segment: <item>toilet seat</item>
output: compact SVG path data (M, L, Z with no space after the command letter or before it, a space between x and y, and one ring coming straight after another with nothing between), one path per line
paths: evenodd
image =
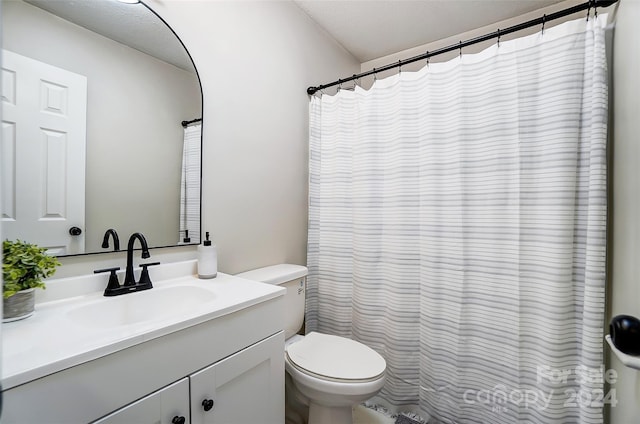
M380 379L384 374L386 366L385 360L376 352L364 344L342 337L313 332L311 332L301 340L291 344L286 349L286 356L292 366L302 372L324 380L348 383L358 383L374 381Z

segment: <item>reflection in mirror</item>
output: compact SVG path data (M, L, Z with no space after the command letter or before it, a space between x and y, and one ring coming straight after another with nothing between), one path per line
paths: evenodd
M4 238L25 240L49 248L51 253L58 255L106 252L101 245L107 229L113 229L124 239L134 232L143 232L151 247L169 246L186 243L197 244L200 238L200 190L202 97L199 79L188 54L171 29L143 4L126 4L113 0L4 0L2 6L3 69L2 74L3 113L2 154L2 229ZM182 128L182 122L197 120Z

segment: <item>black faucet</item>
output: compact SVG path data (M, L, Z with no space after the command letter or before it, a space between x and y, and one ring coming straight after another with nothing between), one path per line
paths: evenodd
M141 256L144 260L150 257L147 242L144 236L140 233L133 233L130 237L128 242L127 251L127 260L125 278L123 285L126 286L131 286L136 284L133 269L133 247L135 243L136 239L140 241L142 251Z
M127 253L127 261L124 284L120 286L116 272L120 269L119 267L103 269L94 271L94 273L110 272L110 277L107 287L104 292L104 296L113 296L145 290L153 288L153 286L149 276L148 267L161 264L158 262L140 264L142 271L138 282L135 281L133 269L133 249L136 239L140 241L142 252L141 256L146 259L150 257L146 240L144 236L140 233L133 233L129 239ZM117 242L117 238L113 239Z
M119 238L117 232L113 229L108 229L105 233L103 239L102 245L101 247L107 249L105 248L109 248L109 237L111 234L113 241L113 251L116 252L120 250L120 245Z

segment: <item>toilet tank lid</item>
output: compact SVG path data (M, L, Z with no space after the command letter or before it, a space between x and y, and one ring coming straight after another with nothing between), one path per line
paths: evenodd
M308 272L307 268L303 266L291 264L279 264L277 265L269 266L241 273L235 275L238 277L250 280L279 285L293 280L307 276Z

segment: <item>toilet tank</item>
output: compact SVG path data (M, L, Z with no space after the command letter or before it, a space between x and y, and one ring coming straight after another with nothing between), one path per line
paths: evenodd
M279 285L286 288L286 292L284 301L285 315L285 340L296 334L302 327L304 320L305 298L305 282L308 271L306 267L298 265L288 264L278 264L241 273L236 275L237 277L260 282Z

